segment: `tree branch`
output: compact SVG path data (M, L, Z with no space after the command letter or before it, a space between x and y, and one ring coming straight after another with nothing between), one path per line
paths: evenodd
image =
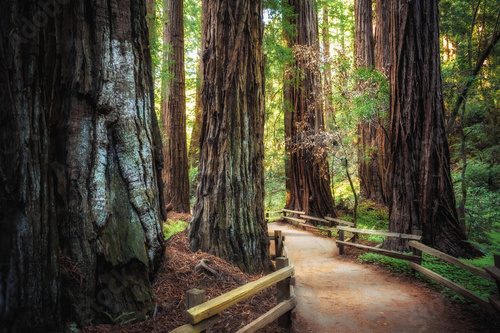
M459 111L461 106L466 98L470 88L476 79L476 78L484 64L485 60L486 60L493 50L500 37L500 35L496 30L491 40L491 41L486 48L482 53L479 58L473 71L471 76L467 80L458 97L453 110L448 120L446 129L448 134L453 128L455 119Z

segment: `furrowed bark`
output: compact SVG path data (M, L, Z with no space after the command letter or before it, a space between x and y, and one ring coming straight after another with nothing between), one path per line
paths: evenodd
M115 317L128 311L138 318L142 317L153 307L153 297L149 280L163 256L158 178L161 170L161 142L152 104L153 98L145 3L134 1L55 1L43 11L36 0L3 1L0 10L8 18L0 23L0 87L1 127L0 142L2 162L0 168L1 242L0 263L0 332L47 331L58 332L63 330L64 320L73 321L81 325L108 320L107 315ZM25 31L32 24L33 32Z
M360 183L361 194L365 199L369 199L383 205L387 203L386 195L384 192L386 179L385 178L386 173L383 162L385 134L382 126L383 120L376 116L372 119L363 121L358 125L358 135L359 139L358 148L358 172ZM359 68L373 68L375 64L376 59L374 51L374 42L372 18L372 0L356 0L355 5L355 37L355 50L356 66ZM377 22L377 24L381 24L385 22Z
M162 81L164 86L162 97L162 118L164 137L164 158L165 166L163 171L165 204L170 205L174 211L183 212L190 212L189 197L189 171L187 151L186 134L185 76L184 63L184 32L183 9L183 0L165 0L165 18L164 42L165 46L164 57L164 67L168 73L169 78Z
M249 272L258 272L269 268L267 229L264 216L263 200L264 190L263 164L264 102L264 74L262 44L263 30L261 1L249 0L236 1L228 0L203 0L203 74L202 101L203 115L199 172L199 184L197 190L197 197L190 229L190 243L193 250L203 250L230 261Z
M438 9L436 1L428 0L408 2L403 0L392 0L390 4L391 26L391 59L395 59L391 72L391 153L393 178L389 230L402 233L411 233L417 229L423 230L423 242L456 257L470 257L478 252L467 242L464 230L458 220L454 195L450 172L450 158L444 123L444 116L440 70L439 49ZM406 249L406 243L398 239L385 241L385 246L399 250Z
M332 194L330 188L330 180L328 162L326 153L315 154L311 149L302 147L305 136L317 134L324 130L323 109L322 101L317 97L322 93L320 73L295 59L294 63L288 66L285 72L284 85L285 133L287 141L287 159L285 163L286 173L286 208L305 211L307 215L322 216L335 216ZM289 48L296 46L305 47L317 52L319 48L317 11L314 1L308 0L301 1L295 0L289 0L288 4L293 10L293 14L285 18L287 23L295 27L295 31L291 33L285 33L285 39Z

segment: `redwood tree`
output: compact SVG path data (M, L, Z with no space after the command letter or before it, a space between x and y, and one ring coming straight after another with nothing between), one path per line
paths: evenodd
M231 261L246 271L255 272L269 268L267 229L264 217L263 199L264 191L263 163L264 103L263 87L264 79L262 40L263 36L262 5L261 1L251 0L203 0L203 39L202 43L203 57L202 107L203 115L199 172L199 184L197 190L197 197L190 229L190 243L193 250L200 249Z
M385 135L378 116L375 116L371 119L362 121L358 127L358 160L359 167L358 171L362 196L366 198L382 204L386 204L386 197L384 194L384 166L380 157L384 152L383 140ZM367 68L372 69L375 64L374 42L372 16L372 0L355 0L355 59L357 68Z
M375 9L375 24L374 45L375 65L376 69L382 72L385 76L389 77L390 73L390 67L391 63L390 58L390 48L389 46L390 30L389 1L385 0L376 0Z
M125 0L117 2L97 0L83 2L53 1L42 10L37 0L8 0L0 2L0 110L0 227L0 332L63 332L63 318L81 324L102 321L105 313L115 317L127 312L141 317L154 307L150 279L163 253L158 181L161 163L161 142L152 104L153 96L145 2Z
M372 150L371 161L373 186L370 192L372 200L385 205L389 205L391 198L391 180L389 151L390 145L388 133L389 131L389 105L386 110L380 110L382 115L376 118L376 123L373 127L375 132L372 136L372 145L376 148ZM377 0L375 7L375 23L374 46L374 53L375 69L382 73L389 81L389 72L391 63L389 45L389 3L385 0Z
M189 169L188 162L186 136L185 78L184 61L184 45L183 0L165 0L164 59L164 68L166 76L162 81L162 119L164 139L164 161L165 165L163 174L165 203L175 211L182 212L190 212L189 199L189 178L188 173Z
M389 229L396 232L411 233L417 229L423 230L423 242L454 256L467 257L475 253L473 247L467 242L465 233L458 220L452 183L450 173L450 159L447 139L445 131L440 66L438 12L438 3L433 0L410 1L402 0L390 0L390 22L391 26L390 43L391 59L395 59L391 67L391 170L393 175L392 194ZM396 249L402 249L407 246L401 239L393 239L386 242L386 246Z
M314 148L306 147L305 143L324 130L323 109L322 101L320 97L322 89L320 73L308 59L301 59L304 55L297 54L294 61L285 72L284 100L285 116L285 131L287 142L286 179L286 208L304 211L308 214L319 216L334 216L333 198L331 193L329 171L326 153ZM285 17L286 25L292 29L285 28L285 38L289 48L298 48L298 52L311 53L319 53L319 47L317 9L313 0L287 0L292 13Z

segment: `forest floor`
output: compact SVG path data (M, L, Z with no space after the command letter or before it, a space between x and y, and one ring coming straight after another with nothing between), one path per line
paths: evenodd
M156 303L155 314L144 321L133 323L117 322L113 324L94 325L85 328L82 333L167 333L175 328L186 324L185 311L185 291L196 288L205 290L207 298L210 299L263 276L259 274L252 275L241 272L239 268L221 259L201 251L193 252L189 249L187 232L185 231L174 236L168 240L165 251L166 257L153 284ZM217 333L234 332L254 320L277 304L275 287L269 288L223 312L216 323L206 333ZM280 328L274 323L260 332L274 333L280 332ZM201 267L200 263L202 259L213 272ZM176 219L183 217L175 214Z
M294 331L302 333L313 332L469 332L494 332L500 328L492 322L493 319L482 316L480 312L471 306L451 301L437 291L432 289L427 285L415 279L395 274L375 265L364 265L358 262L352 257L338 255L338 250L333 240L300 230L283 223L271 223L268 230L281 230L286 237L285 242L288 256L295 267L296 277L295 291L298 302L294 315Z

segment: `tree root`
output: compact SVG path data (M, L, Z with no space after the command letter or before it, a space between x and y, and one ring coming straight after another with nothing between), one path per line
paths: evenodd
M198 272L202 270L204 270L217 277L220 278L220 274L215 270L208 266L211 262L207 259L202 259L195 267L195 271Z

